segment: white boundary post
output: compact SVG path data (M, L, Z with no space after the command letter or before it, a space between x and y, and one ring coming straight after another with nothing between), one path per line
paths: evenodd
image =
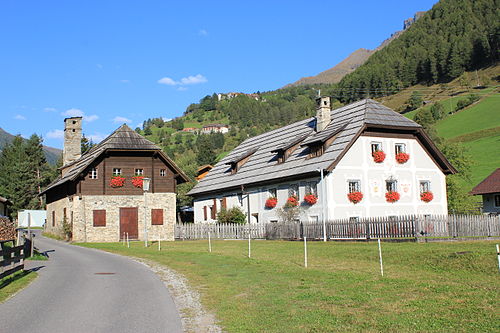
M213 252L212 251L211 243L211 239L210 230L208 233L208 241L209 253Z
M381 243L379 238L378 240L379 257L379 258L381 273L382 276L384 276L383 266L383 262L381 248Z
M159 234L158 239L158 251L161 251L161 238Z
M500 272L500 251L499 246L500 245L496 244L497 258L498 260L499 270Z
M251 239L250 228L250 224L248 227L248 258L251 258Z
M130 248L129 237L128 231L126 234L127 247Z
M307 248L307 240L305 235L304 238L304 265L306 269L308 267L308 263Z

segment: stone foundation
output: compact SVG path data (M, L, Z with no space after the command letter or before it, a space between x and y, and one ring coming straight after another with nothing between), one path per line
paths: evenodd
M116 242L120 240L120 208L138 207L138 239L144 241L145 195L114 196L106 195L87 196L66 198L47 204L47 231L56 234L62 234L63 226L63 212L66 207L68 224L72 222L73 241L80 242ZM174 240L174 229L176 213L176 193L146 193L147 204L146 213L148 240ZM93 210L106 210L106 226L93 227ZM163 225L151 225L151 209L163 209ZM56 212L55 226L52 226L52 211Z

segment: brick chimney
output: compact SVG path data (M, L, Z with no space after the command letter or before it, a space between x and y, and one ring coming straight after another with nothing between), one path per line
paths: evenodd
M330 97L325 96L321 96L316 99L317 106L316 119L316 132L320 132L321 131L327 127L331 120L331 116Z
M76 160L81 157L81 150L82 128L82 117L71 117L64 120L65 125L64 134L63 162L63 166L64 166Z

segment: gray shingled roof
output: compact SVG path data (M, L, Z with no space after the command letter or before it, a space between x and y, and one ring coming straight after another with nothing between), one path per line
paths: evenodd
M93 147L79 158L79 159L62 167L65 168L70 168L65 173L64 177L59 177L50 184L42 193L44 193L48 190L64 183L67 181L76 179L84 170L106 150L145 150L162 151L159 147L139 134L137 133L125 124L124 124L98 144ZM165 156L182 177L187 181L188 179L182 172L172 161Z
M331 122L324 130L318 133L314 131L316 121L314 117L300 121L272 131L247 139L220 161L214 167L188 194L196 196L207 192L220 191L226 189L263 182L286 177L312 173L319 169L327 169L342 153L356 136L366 125L420 128L420 125L385 106L371 99L365 99L331 111ZM316 158L306 159L309 151L307 145L295 150L284 163L278 164L276 160L276 147L285 147L290 142L309 133L305 139L303 145L319 140L323 141L337 134L335 139L322 155ZM240 169L236 174L231 174L226 163L233 160L245 152L255 148L259 148Z

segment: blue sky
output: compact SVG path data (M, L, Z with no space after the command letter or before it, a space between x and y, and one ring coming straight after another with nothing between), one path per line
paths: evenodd
M22 1L6 0L0 2L0 127L11 133L26 136L36 133L43 136L45 144L61 148L64 116L84 115L83 132L97 142L125 122L134 128L145 119L156 117L172 118L181 115L189 104L197 101L207 94L232 91L251 92L274 90L305 76L314 75L335 65L359 47L374 49L393 32L402 28L403 21L417 11L430 9L436 0L375 1L157 1Z

